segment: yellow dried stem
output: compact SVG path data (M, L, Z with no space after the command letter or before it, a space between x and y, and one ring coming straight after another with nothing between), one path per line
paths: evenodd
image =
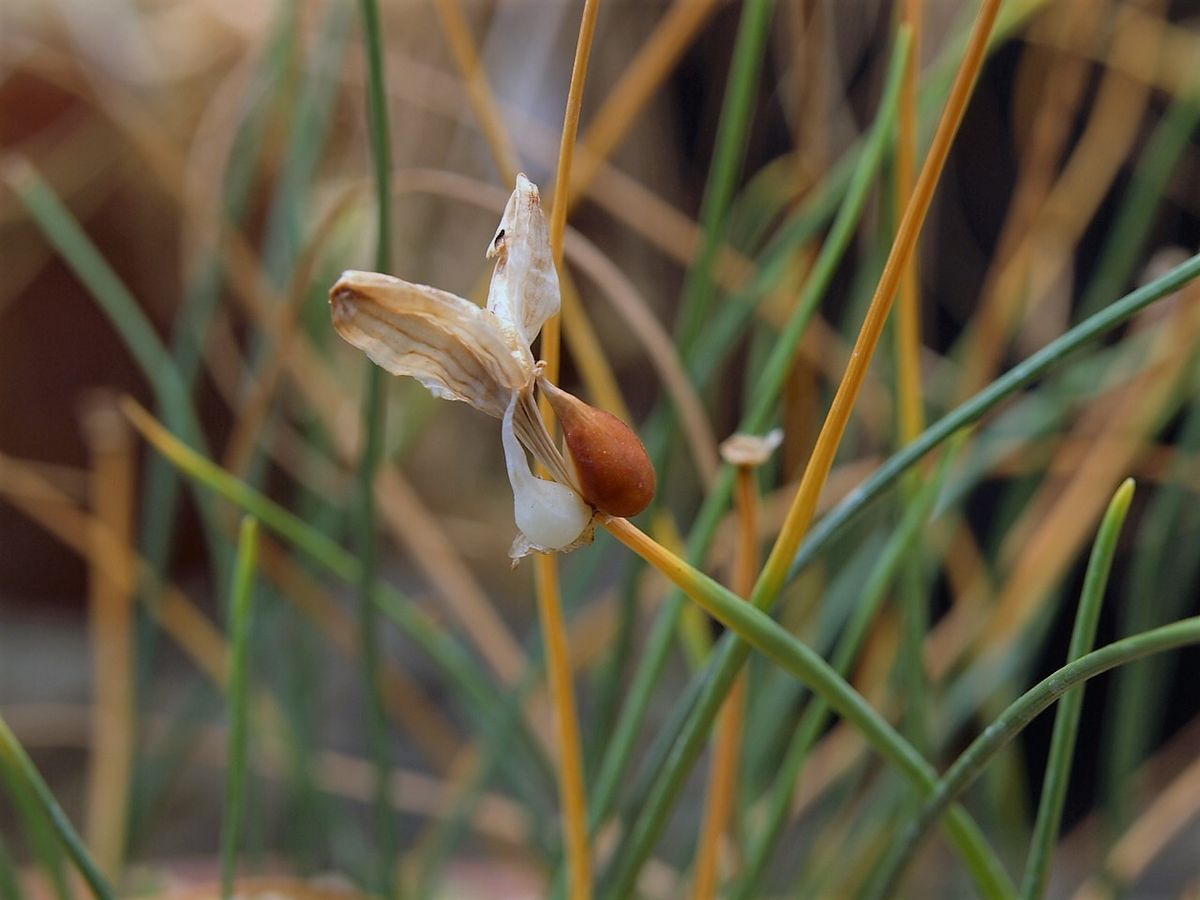
M707 788L707 800L696 858L693 897L697 900L710 900L717 895L722 838L730 829L735 804L747 699L746 673L742 671L722 707ZM739 520L739 539L732 590L747 599L753 588L759 564L758 510L759 502L755 463L750 461L737 467L736 484L736 504Z
M487 142L494 161L505 184L511 186L520 168L520 164L506 129L470 32L469 26L458 0L435 0L435 7L443 32L466 86L472 109Z
M579 143L578 152L579 159L570 180L569 208L573 207L587 192L603 163L626 136L633 123L699 32L715 11L721 0L676 0L631 61L594 116Z
M982 638L981 649L989 651L1011 641L1039 607L1042 598L1083 548L1105 508L1109 487L1120 483L1142 450L1143 443L1159 425L1162 410L1173 395L1194 359L1194 348L1200 336L1200 291L1193 289L1182 293L1151 349L1152 357L1168 364L1149 367L1113 395L1100 396L1074 428L1078 440L1086 440L1091 448L1064 483L1048 483L1027 506L1023 516L1006 537L1000 553L1012 574L1003 585Z
M812 520L818 501L883 329L904 268L910 257L935 189L985 56L988 43L1002 0L984 0L976 18L967 47L920 175L904 214L846 370L824 423L785 524L772 550L756 587L768 596L775 596L782 587L795 553Z
M1107 883L1102 886L1100 878L1092 877L1077 890L1072 900L1099 900L1111 896L1112 884L1106 879L1113 879L1120 885L1131 885L1172 840L1192 822L1200 811L1200 756L1198 756L1149 801L1147 807L1112 846L1103 869Z
M556 555L539 553L534 556L535 582L539 617L546 653L548 682L558 730L558 772L571 900L585 900L591 896L591 852L587 821L587 808L581 743L567 635L562 610Z
M1107 68L1083 134L1075 144L1058 180L1053 178L1063 148L1071 136L1072 111L1083 100L1089 68L1074 57L1058 58L1048 77L1050 100L1039 106L1015 195L999 240L994 264L986 275L979 308L966 339L961 397L972 395L994 376L1024 309L1037 309L1040 295L1052 285L1128 155L1130 144L1138 132L1138 110L1147 101L1146 89L1120 72L1115 63L1146 46L1119 28L1106 61ZM1073 47L1092 45L1103 38L1103 6L1086 0L1079 0L1058 10L1058 15L1043 30L1064 33ZM1123 7L1122 17L1128 17L1130 7Z
M134 513L136 490L134 450L128 428L107 394L91 398L83 416L83 428L91 463L91 506L94 511L89 536L89 624L94 696L91 751L89 761L85 837L99 867L115 883L119 882L123 869L136 724L133 608L136 574L131 563L134 538ZM106 551L105 531L122 546L106 566L97 565Z
M592 894L590 845L582 749L567 638L562 611L557 558L548 554L535 554L535 580L540 623L546 652L551 697L556 713L560 744L559 783L571 900L588 900ZM560 144L553 203L549 225L549 237L554 264L561 274L567 213L568 187L589 59L599 7L599 0L585 0L577 43ZM560 363L559 316L553 316L542 326L541 357L546 361L545 378L554 383L558 382ZM554 421L547 398L543 395L540 410L550 432L554 434Z

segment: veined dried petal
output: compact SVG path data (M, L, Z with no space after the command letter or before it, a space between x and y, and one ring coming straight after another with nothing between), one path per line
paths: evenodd
M762 436L743 433L735 433L722 442L719 449L723 460L731 465L756 467L764 464L783 441L783 430L777 428Z
M491 312L448 292L377 273L346 271L330 291L332 322L340 335L392 374L415 377L438 397L463 401L495 418L502 418L514 391L526 386L533 376L533 361L528 348L514 339Z
M592 510L567 486L539 478L532 474L524 451L515 434L513 420L519 394L514 392L504 413L502 423L502 438L508 475L513 492L515 520L520 533L510 554L515 561L533 550L545 552L572 550L589 537L588 528L592 518Z
M561 302L559 283L550 248L547 223L541 207L538 189L522 174L518 174L515 188L507 204L499 226L487 251L487 257L497 259L490 286L487 308L515 330L526 347L531 345L545 321L559 311Z
M561 423L566 444L583 498L598 510L609 515L625 517L636 515L648 505L656 488L656 475L643 444L631 428L614 415L591 406L544 379L539 382Z

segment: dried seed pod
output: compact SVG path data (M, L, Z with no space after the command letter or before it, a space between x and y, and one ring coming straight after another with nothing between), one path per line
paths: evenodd
M656 486L655 472L644 447L637 434L616 416L591 406L543 379L540 384L562 425L566 445L574 466L583 498L601 512L612 516L629 517L641 512L652 499Z

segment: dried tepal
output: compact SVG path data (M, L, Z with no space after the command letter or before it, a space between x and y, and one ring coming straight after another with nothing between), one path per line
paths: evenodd
M378 273L346 271L330 293L333 324L340 335L390 373L415 377L437 397L462 401L502 421L501 438L514 499L514 515L519 532L510 552L515 561L532 551L566 552L591 541L596 516L633 516L645 508L655 492L655 473L641 441L622 420L587 404L548 381L530 349L545 321L560 311L560 292L538 190L524 175L520 175L486 255L496 260L485 309L449 292ZM534 399L534 385L540 383L563 425L566 459L551 437ZM554 482L533 475L526 450L553 476Z

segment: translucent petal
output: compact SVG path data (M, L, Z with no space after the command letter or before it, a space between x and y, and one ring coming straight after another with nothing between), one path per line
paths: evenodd
M330 297L333 324L341 336L391 373L414 377L439 397L462 401L497 418L502 417L513 392L530 383L534 363L526 347L492 313L460 297L429 286L414 284L383 274L347 270L332 288Z
M563 485L536 477L531 472L525 452L515 434L513 420L518 394L514 392L503 416L502 438L508 474L514 497L514 513L517 526L521 533L513 549L516 559L533 549L545 552L573 549L585 537L594 512L574 491Z
M516 331L525 346L530 346L546 320L560 310L560 287L550 248L547 223L541 207L538 189L523 174L519 174L497 231L487 251L488 258L496 258L496 264L490 286L487 308Z

